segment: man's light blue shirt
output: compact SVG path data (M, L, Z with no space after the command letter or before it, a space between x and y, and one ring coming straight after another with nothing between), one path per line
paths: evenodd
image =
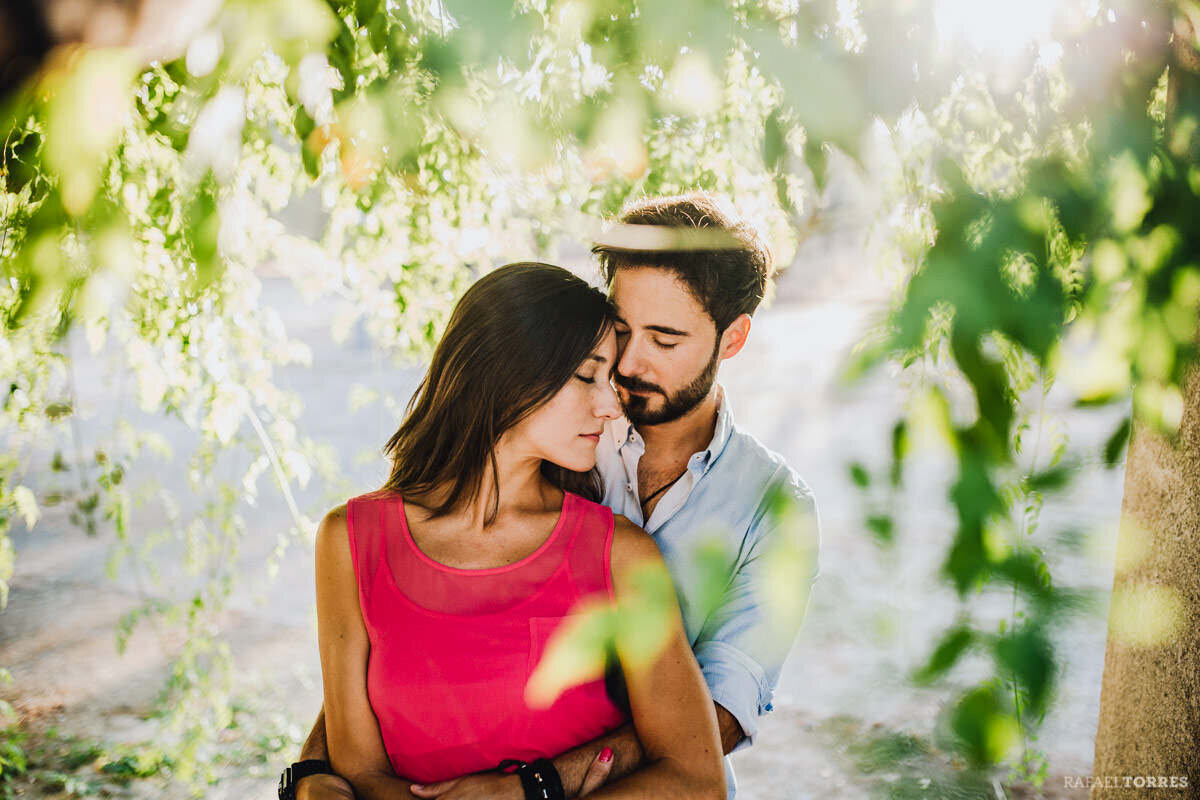
M636 473L646 445L633 427L624 417L607 424L597 450L597 465L604 484L604 504L644 528L655 539L674 581L686 632L714 699L737 719L746 737L733 750L751 746L758 731L758 716L771 710L773 693L806 606L809 589L818 572L819 518L811 490L780 457L736 426L722 390L713 438L707 447L691 456L685 473L664 493L648 518L643 520ZM736 794L736 783L729 757L725 759L728 799ZM775 513L782 503L790 506L790 517Z

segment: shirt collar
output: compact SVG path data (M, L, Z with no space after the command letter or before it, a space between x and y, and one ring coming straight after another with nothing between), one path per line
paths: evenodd
M721 396L719 402L717 419L712 440L704 452L710 463L721 454L731 437L733 430L733 423L731 407L723 387L720 390Z
M719 388L719 396L716 422L712 439L706 448L693 455L689 465L699 464L707 468L723 451L733 433L733 422L730 404L723 386ZM619 452L627 443L644 451L644 443L631 422L625 416L614 421L612 428L615 446Z

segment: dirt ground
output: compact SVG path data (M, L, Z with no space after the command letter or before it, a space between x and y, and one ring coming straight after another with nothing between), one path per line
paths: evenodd
M851 389L839 388L835 375L847 352L884 304L868 281L847 281L858 265L829 257L800 262L784 276L773 305L757 315L749 347L721 372L738 424L784 455L815 491L822 520L821 577L756 745L734 756L741 796L750 800L880 797L985 797L990 788L955 786L953 764L925 745L950 689L915 689L904 676L931 651L930 642L960 611L956 598L936 574L953 529L945 494L948 463L932 453L914 459L898 504L898 542L888 551L875 545L863 526L864 499L847 478L847 462L858 459L875 468L885 464L890 429L906 395L886 369ZM148 627L138 628L121 657L115 651L115 626L122 613L137 605L145 588L125 570L113 581L103 573L113 536L88 537L50 508L34 531L16 533L17 563L9 607L0 617L0 663L11 670L14 682L1 690L35 732L49 729L113 743L153 736L154 726L144 718L164 680L164 649L173 643ZM1046 404L1085 461L1069 495L1047 503L1037 535L1048 550L1057 582L1094 593L1094 608L1065 622L1057 640L1064 663L1054 708L1033 745L1049 757L1049 776L1041 792L1018 786L1012 796L1085 797L1084 791L1063 788L1069 776L1090 774L1104 649L1112 547L1121 498L1122 469L1106 471L1096 462L1120 411L1074 411L1054 392ZM245 574L227 623L242 686L278 715L276 722L292 738L302 737L321 702L314 618L311 550L292 549L277 580L268 582L261 567L288 515L268 477L263 479L259 506L241 510L252 532L243 554ZM284 370L279 381L304 397L303 431L334 446L347 470L343 486L300 490L301 508L313 519L346 497L378 486L385 466L377 450L397 424L379 403L349 412L345 395L356 382L406 398L418 371L390 366L360 334L339 346L328 340L329 308L308 308L283 278L265 276L263 302L279 308L291 334L313 347L313 368ZM102 357L79 365L80 419L85 441L99 439L119 408L130 408L131 381L110 372ZM274 759L233 772L206 794L213 798L273 797L278 772L294 755L286 751ZM184 497L184 481L169 468L148 464L132 481L154 476ZM1003 594L974 599L980 618L1005 614L1011 599ZM187 431L167 420L144 421L184 448ZM1076 551L1058 544L1054 533L1068 529L1085 532L1087 546ZM903 756L888 768L871 762L873 748L895 746ZM173 797L174 790L135 782L123 795ZM135 514L133 528L148 530L161 519L151 505ZM966 686L980 665L968 663L953 679Z

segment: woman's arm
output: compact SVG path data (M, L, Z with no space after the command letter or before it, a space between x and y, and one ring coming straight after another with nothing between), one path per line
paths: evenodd
M370 644L361 613L356 578L349 545L345 504L329 512L321 522L316 536L316 601L318 621L318 637L323 680L325 720L329 759L334 771L349 780L357 797L363 800L410 800L409 781L395 775L383 745L377 719L369 703L366 686L367 662Z
M634 726L644 753L644 763L638 770L587 795L591 800L633 800L637 798L694 798L698 800L724 800L726 792L722 750L714 705L687 639L674 593L667 591L666 642L651 663L638 665L637 644L619 639L616 644L627 686ZM667 572L660 551L650 536L623 517L617 515L611 554L615 599L625 610L640 597L634 576L647 566Z

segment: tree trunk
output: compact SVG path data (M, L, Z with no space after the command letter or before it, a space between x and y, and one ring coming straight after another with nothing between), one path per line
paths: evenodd
M1097 733L1095 745L1093 800L1140 798L1200 800L1200 371L1194 370L1187 385L1178 441L1173 444L1141 424L1135 423L1127 458L1125 485Z

